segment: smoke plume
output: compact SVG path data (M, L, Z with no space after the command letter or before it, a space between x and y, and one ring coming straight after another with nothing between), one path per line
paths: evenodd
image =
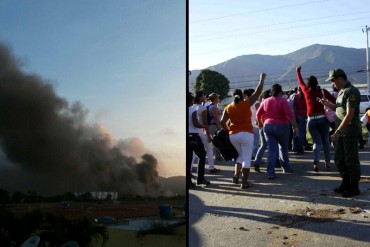
M70 104L63 98L57 96L52 86L38 75L24 73L6 45L0 44L0 143L1 147L0 160L0 187L19 190L39 190L45 193L57 193L69 191L118 191L120 195L133 194L148 196L155 196L159 189L156 179L158 175L156 158L149 154L144 154L139 160L123 151L121 147L115 144L110 135L103 130L101 126L86 122L87 110L78 102Z

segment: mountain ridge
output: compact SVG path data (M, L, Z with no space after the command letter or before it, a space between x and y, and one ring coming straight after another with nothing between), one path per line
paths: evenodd
M320 44L314 44L309 46L302 48L284 55L263 55L259 54L241 55L230 59L218 64L207 67L207 69L216 71L226 76L230 82L230 88L240 88L252 86L256 86L259 78L259 72L264 71L267 75L266 82L266 86L275 83L280 83L284 88L289 87L295 87L297 81L295 73L295 69L298 65L302 65L302 74L303 78L313 75L317 77L320 84L329 84L323 80L327 78L329 70L335 68L342 68L347 74L350 82L357 83L366 83L366 48L362 49ZM200 70L192 70L189 80L189 87L191 88L200 72Z

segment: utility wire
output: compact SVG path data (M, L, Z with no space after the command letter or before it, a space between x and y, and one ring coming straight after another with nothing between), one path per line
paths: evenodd
M320 25L333 23L346 22L359 20L370 19L370 18L368 15L367 17L355 18L342 20L338 20L323 22L321 22L310 24L301 25L288 27L289 28L284 27L280 28L263 30L239 34L237 34L226 36L217 37L211 38L194 40L192 39L191 43L206 41L233 38L237 36L239 37L242 36L251 35L269 32L287 30L294 29L298 28L315 26Z
M196 35L190 36L190 38L195 38L209 36L220 34L230 33L233 32L237 32L245 30L256 29L267 27L276 26L294 23L310 21L314 20L325 19L329 19L335 17L339 17L351 15L356 15L364 13L369 13L370 11L370 10L368 11L355 12L344 14L334 15L330 16L326 16L314 18L309 18L298 20L289 21L285 22L268 24L264 25L250 27L238 29L235 29L221 32L217 32L213 33Z
M279 9L289 8L291 7L307 5L323 2L330 1L328 0L321 0L319 1L307 2L296 4L287 5L271 8L256 10L246 12L235 14L218 17L205 19L193 21L189 23L198 23L211 21L223 19L232 17L250 14L254 13L263 12Z
M348 28L344 29L341 29L333 30L330 32L323 32L311 34L309 34L292 38L287 37L287 38L280 39L276 39L272 41L261 42L248 44L249 47L264 46L274 44L281 42L291 42L304 39L310 39L318 37L327 36L337 33L357 32L358 31L353 28ZM215 50L211 50L195 53L197 54L191 54L191 57L201 56L202 55L212 53L219 51L219 49ZM241 50L245 49L244 45L243 47L232 47L228 49L222 49L223 53L224 52L228 50L236 51L237 50Z

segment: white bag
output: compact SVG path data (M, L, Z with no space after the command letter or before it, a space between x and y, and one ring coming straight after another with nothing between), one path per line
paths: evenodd
M361 123L362 121L361 125L363 128L366 127L366 126L368 122L368 114L366 111L365 113L361 118Z

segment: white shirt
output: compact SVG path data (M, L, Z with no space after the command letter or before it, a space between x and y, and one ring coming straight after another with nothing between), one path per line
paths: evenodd
M256 104L261 104L259 103L261 102L257 101L250 107L252 114L251 118L252 124L252 126L258 128L258 124L257 126L255 119L256 121L256 113L257 109L256 108Z
M202 125L203 123L203 117L202 115L203 111L207 110L207 108L201 104L196 104L193 106L195 106L197 110L197 114L198 120ZM203 130L202 128L198 128L199 135L200 134L204 134Z
M192 117L193 112L196 112L197 110L196 106L192 105L194 106L188 107L188 122L189 124L188 129L189 133L198 133L199 135L199 131L198 128L194 126L193 122Z

